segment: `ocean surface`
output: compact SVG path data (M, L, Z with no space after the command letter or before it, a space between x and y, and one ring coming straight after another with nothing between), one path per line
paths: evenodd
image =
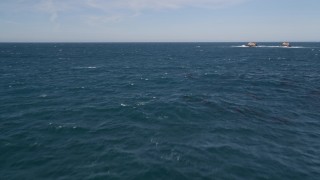
M0 43L0 180L47 179L58 180L83 179L164 179L234 179L238 180L261 179L292 179L315 180L320 179L320 43L293 43L291 48L282 48L276 43L261 43L259 48L243 48L241 43Z

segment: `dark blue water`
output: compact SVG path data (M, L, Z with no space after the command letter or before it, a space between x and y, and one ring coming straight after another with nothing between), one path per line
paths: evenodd
M168 43L62 44L8 44L0 44L0 179L172 179L320 179L320 43L295 43L293 48L276 47L277 44L264 43L265 47L255 48L245 48L237 47L243 43Z

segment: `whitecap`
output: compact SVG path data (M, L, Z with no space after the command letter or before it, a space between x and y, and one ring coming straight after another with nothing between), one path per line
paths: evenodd
M147 103L145 102L138 102L137 105L139 106L143 106Z
M126 104L122 103L120 105L123 107L129 106Z
M94 66L89 66L85 67L74 67L74 69L96 69L98 67Z

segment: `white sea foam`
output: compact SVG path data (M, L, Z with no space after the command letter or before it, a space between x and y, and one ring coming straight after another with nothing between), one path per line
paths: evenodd
M251 47L244 45L240 45L242 46L230 46L232 47L247 48L284 48L288 49L286 48L290 49L303 48L313 48L311 47L296 46L287 47L281 46L262 45L260 45L255 47Z
M249 46L244 45L240 45L242 46L232 46L230 47L234 47L245 48Z
M290 47L281 47L284 48L289 48L290 50L290 48L294 49L301 48L310 48L312 47L307 47L297 46L294 46Z
M139 102L135 105L139 106L143 106L147 104L147 102Z
M123 107L129 106L126 104L122 103L120 105Z
M96 69L98 67L94 66L89 66L85 67L74 67L74 69Z

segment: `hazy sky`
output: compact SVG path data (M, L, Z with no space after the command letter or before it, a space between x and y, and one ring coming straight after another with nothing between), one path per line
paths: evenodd
M96 41L100 42L165 41L173 42L198 41L284 41L320 41L320 0L0 0L0 42L24 41L31 42L79 42Z

